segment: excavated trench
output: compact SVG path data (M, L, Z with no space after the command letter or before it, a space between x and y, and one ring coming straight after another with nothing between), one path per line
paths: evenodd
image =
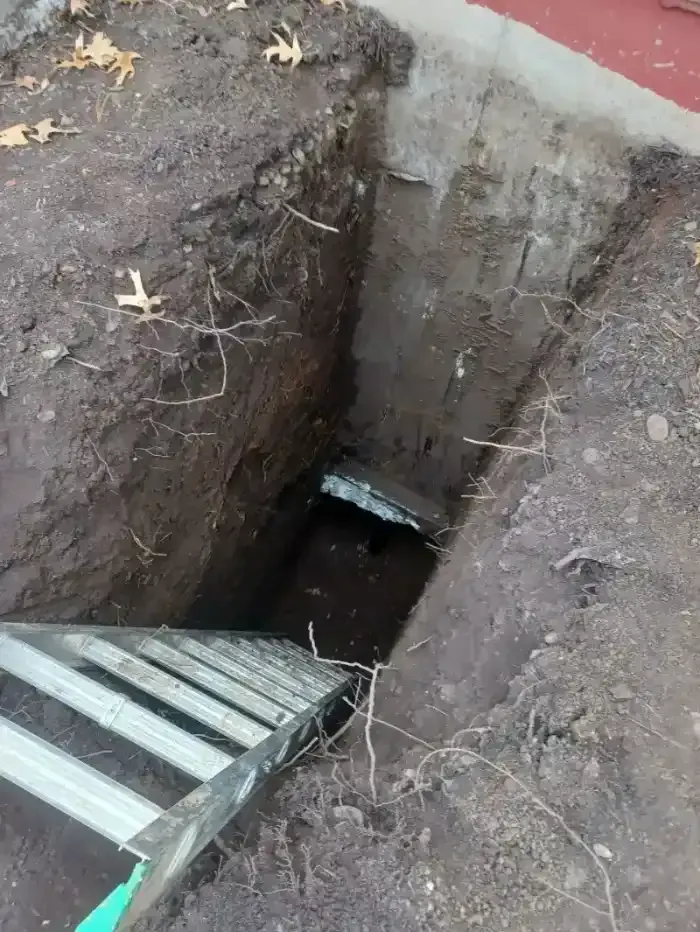
M209 284L226 327L242 321L242 309L274 324L263 338L218 352L216 335L200 333L184 368L180 342L169 343L163 355L178 356L177 367L162 361L142 384L183 407L147 409L148 437L130 414L128 445L118 422L100 422L99 457L111 477L127 462L122 494L126 503L128 559L104 536L105 559L84 577L92 598L81 606L70 574L47 583L47 604L91 611L98 620L284 632L306 645L310 624L323 656L368 663L386 658L436 566L438 549L449 546L449 530L463 513L463 496L484 466L484 446L505 431L562 331L576 328L576 306L603 279L610 263L657 207L667 163L657 153L633 160L619 154L601 168L599 142L583 142L557 174L552 167L558 141L533 126L517 155L505 142L512 113L489 114L461 151L461 163L447 178L431 145L405 152L400 139L414 132L404 86L388 99L388 138L377 149L377 128L385 116L383 94L370 82L330 108L324 137L330 141L313 185L306 182L296 202L303 219L287 213L269 193L270 177L287 162L278 152L257 174L257 193L233 211L225 200L194 206L186 230L189 245L216 240L217 257L243 254L240 265ZM62 917L50 927L71 928L123 877L123 864L109 845L3 786L5 841L0 860L14 891L0 921L8 932L40 932L48 915ZM180 796L184 782L78 718L5 682L1 703L38 730L69 735L71 753L98 760L110 752L105 771L163 801ZM92 497L88 515L96 524L114 511L113 489ZM337 478L348 472L363 480L339 495ZM191 397L212 397L200 412L182 403ZM27 585L21 594L30 608L35 590ZM190 279L170 285L194 294ZM221 398L221 358L229 378ZM488 121L501 129L489 138Z

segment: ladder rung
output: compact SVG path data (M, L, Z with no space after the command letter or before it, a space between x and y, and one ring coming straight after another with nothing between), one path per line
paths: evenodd
M71 707L106 728L142 747L204 783L234 761L232 757L214 748L122 695L82 674L75 671L24 642L0 634L0 668Z
M348 675L342 672L342 668L333 664L315 659L312 654L290 641L270 639L265 642L266 649L274 651L280 658L287 658L291 661L300 664L315 677L322 682L328 683L332 689L348 681Z
M308 650L287 639L278 640L276 639L271 639L265 643L273 645L278 650L291 653L303 662L315 670L321 669L328 680L335 686L337 686L347 682L350 677L348 672L341 665L328 661L323 661L315 659L312 653Z
M130 849L126 842L160 816L163 812L159 807L55 747L0 716L0 775L74 819L91 828L120 845Z
M241 641L231 644L216 639L213 645L217 650L221 649L220 645L225 644L227 653L258 672L273 678L283 687L306 698L308 704L318 701L328 691L325 687L318 684L310 685L305 677L297 677L285 664L270 656L266 656L263 652L251 643Z
M269 663L276 669L280 668L295 680L300 681L313 690L315 696L321 697L329 691L329 682L325 676L324 671L310 668L291 652L276 649L274 645L266 641L258 642L253 645L248 645L264 662Z
M214 668L217 661L215 652L191 639L180 639L179 650L152 637L142 641L136 648L138 653L167 667L225 700L275 727L283 725L293 717L291 712ZM187 649L187 653L183 653L182 649Z
M211 638L208 644L213 653L212 661L219 669L295 713L302 712L308 708L310 704L309 700L295 691L282 684L271 670L263 670L250 664L233 653L228 652L231 645L227 642L217 638ZM194 648L195 643L199 648L199 642L182 642L182 649L190 653L190 647Z
M143 660L102 639L89 636L67 634L59 637L60 643L69 650L84 657L104 669L226 736L243 747L252 748L270 735L270 730L229 707Z

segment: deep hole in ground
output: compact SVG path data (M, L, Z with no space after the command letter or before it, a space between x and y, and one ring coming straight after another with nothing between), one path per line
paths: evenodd
M191 613L201 626L283 631L308 646L308 624L313 623L318 648L324 656L369 663L386 657L435 566L435 555L422 535L320 494L321 480L339 447L435 501L458 523L465 485L476 478L485 460L463 446L462 434L490 435L506 427L551 349L553 333L544 324L538 295L529 306L502 284L501 268L512 264L506 250L530 225L530 187L505 215L487 213L498 200L501 182L487 171L466 168L449 189L450 202L465 240L434 249L425 285L449 280L458 256L482 253L477 285L456 282L443 298L441 327L417 314L404 315L403 300L422 289L400 278L411 257L392 254L398 231L384 228L373 269L365 268L363 250L371 233L373 185L363 175L367 166L355 141L329 156L328 189L313 190L307 210L344 223L342 240L287 221L277 243L278 218L264 231L262 253L251 261L260 280L258 311L286 321L298 304L289 344L271 339L269 356L249 380L244 361L210 422L197 425L204 436L238 419L248 430L230 429L245 450L228 477L225 517L214 550L215 572L205 574ZM21 863L24 873L2 928L10 932L40 932L48 913L65 917L67 927L81 919L123 876L123 865L108 843L61 819L17 790L3 796L8 875ZM607 244L588 243L565 285L579 302L653 209L657 179L642 165L615 222L606 229ZM48 721L61 710L33 695L30 717L54 737L63 733L72 740L71 752L87 758L109 752L117 758L111 773L142 788L144 781L178 794L183 782L135 758L133 746L103 745L72 717ZM412 229L413 210L432 194L428 185L383 178L383 209L374 218ZM135 510L173 492L151 460L167 457L150 439L143 467L142 500L134 493ZM180 569L152 584L146 550L143 566L125 576L124 589L139 595L168 588ZM222 480L216 451L204 453L190 444L191 464L214 463L192 478L197 492ZM353 331L359 319L362 352L354 365L357 412L343 419L354 399L347 397L344 376L350 364ZM573 331L577 322L569 302L550 297L545 314ZM212 392L221 384L211 335L194 361L211 367ZM364 312L356 306L364 272L389 276L389 283L369 279ZM181 502L184 520L196 520L207 498ZM158 442L191 429L182 420L161 426ZM201 880L213 863L208 851L191 876ZM194 553L182 560L198 569L201 538L193 538ZM252 394L251 411L221 411ZM397 318L367 313L377 306L397 306ZM228 238L233 225L228 213L220 220ZM177 390L182 382L182 370L169 374ZM533 254L527 238L520 266ZM277 265L271 273L266 262L277 251ZM416 422L422 417L433 423L424 432ZM237 248L221 235L222 250ZM236 591L238 601L228 602L228 588ZM238 547L241 542L260 540L257 546ZM579 194L562 192L561 202ZM423 390L432 398L423 407Z
M412 528L385 520L350 503L322 494L310 509L304 526L294 546L273 579L269 580L269 602L261 607L259 622L261 630L284 632L304 647L309 647L309 624L313 625L315 643L321 656L338 660L351 660L370 665L388 656L412 608L423 590L435 565L436 556L427 539Z

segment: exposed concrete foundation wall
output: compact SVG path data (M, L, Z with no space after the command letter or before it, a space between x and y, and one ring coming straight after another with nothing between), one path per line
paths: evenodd
M532 367L537 348L553 329L549 310L535 294L567 294L592 267L619 206L629 194L629 151L667 140L688 151L700 148L700 119L520 24L459 0L443 0L439 6L381 0L375 5L413 35L418 47L408 86L390 90L384 160L387 170L378 200L372 259L366 275L362 319L355 342L359 395L348 424L348 438L359 437L359 458L384 467L400 480L439 503L458 496L482 449L463 441L463 436L485 441L498 426Z

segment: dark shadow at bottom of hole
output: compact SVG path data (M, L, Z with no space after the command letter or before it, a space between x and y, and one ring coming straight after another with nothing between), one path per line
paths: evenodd
M308 514L307 521L293 549L266 588L268 594L256 624L261 630L282 632L304 647L309 648L308 624L312 623L316 645L321 656L331 659L362 662L369 665L387 657L396 641L411 610L421 595L436 564L436 555L426 544L426 539L410 527L388 522L351 504L322 494Z

